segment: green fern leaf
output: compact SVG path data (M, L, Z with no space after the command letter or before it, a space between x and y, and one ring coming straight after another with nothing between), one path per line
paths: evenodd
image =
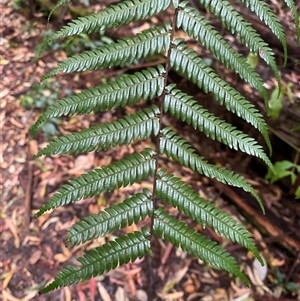
M220 247L217 243L206 238L195 231L182 222L171 216L161 208L158 208L155 212L153 231L159 237L171 242L174 246L179 247L191 255L199 258L217 268L220 268L227 271L240 279L248 285L250 285L250 283L246 276L241 272L236 261L227 251Z
M199 197L191 188L178 178L161 170L157 173L156 188L156 195L164 201L174 207L177 207L180 212L182 212L204 227L208 226L213 227L214 231L234 242L235 242L243 246L252 252L259 261L263 264L263 261L252 239L250 234L243 226L239 224L229 215L217 208L211 203L204 199Z
M294 20L298 42L299 44L300 38L300 27L299 23L300 15L300 10L296 8L295 3L293 0L284 0L287 5L291 10Z
M145 100L154 98L155 96L159 96L163 93L164 85L164 78L165 70L161 65L157 65L158 70L150 68L137 72L132 75L125 74L119 78L110 81L110 82L99 87L88 89L78 94L67 97L54 104L44 112L30 129L31 136L36 136L39 126L48 119L64 116L71 116L75 114L87 114L92 112L103 111L127 105L131 105L137 102L142 98Z
M278 82L279 88L281 88L281 83L280 76L274 56L273 52L264 41L252 27L251 23L247 22L233 7L232 4L227 1L223 0L197 0L200 4L207 8L217 16L225 24L226 28L232 32L232 34L238 34L241 40L250 50L252 52L259 55L272 69ZM266 97L265 100L266 107L268 107L268 103Z
M161 132L161 137L159 145L159 153L164 154L183 165L202 175L202 174L210 178L216 178L219 182L233 186L241 188L246 191L251 193L255 198L259 204L264 213L264 208L262 202L260 198L252 187L246 181L241 175L236 174L229 170L225 168L210 164L202 157L196 154L194 149L183 139L179 136L170 128L164 128Z
M58 64L58 67L49 72L41 78L41 82L48 78L57 74L61 71L65 73L69 73L103 68L108 68L116 66L122 66L133 63L133 62L168 49L170 44L170 29L167 24L166 28L158 26L142 32L131 38L126 38L115 43L112 43L95 50L82 52L82 54L73 56L66 60Z
M208 20L199 14L199 11L189 6L187 0L179 4L180 8L177 19L177 27L181 28L185 31L192 37L196 39L214 54L216 58L220 60L227 68L230 68L239 74L242 79L249 83L259 91L262 95L266 96L266 90L260 77L241 55L233 50L232 46L229 46L222 36L209 24Z
M167 94L164 101L164 111L168 112L177 118L190 125L202 132L207 136L214 140L216 140L229 146L230 148L244 152L262 159L269 168L273 169L272 164L260 145L252 138L237 129L226 122L211 114L201 106L190 96L176 89L171 91L171 94ZM198 70L190 68L187 72L197 76ZM183 67L185 62L183 59L181 63Z
M96 169L69 181L69 184L63 185L38 212L35 216L37 218L45 212L52 209L90 197L105 192L110 192L116 188L125 187L134 183L139 182L154 174L155 170L156 162L154 157L156 153L151 149L147 149L139 154L132 154L121 160L104 167L100 169Z
M286 64L287 56L287 46L284 31L282 26L278 19L274 13L266 3L265 1L257 0L241 0L244 4L252 10L260 19L262 21L267 25L276 36L282 44L284 52L284 65Z
M49 21L51 17L55 10L56 10L61 6L72 1L73 0L59 0L55 5L50 12L48 16L48 24L49 22Z
M81 263L81 267L77 268L69 265L65 268L57 275L52 283L39 292L43 294L58 288L63 287L77 283L81 281L87 280L93 277L101 275L126 263L133 262L138 258L142 258L147 254L151 254L150 245L150 233L144 227L141 232L135 232L118 238L100 247L98 247L87 252L84 256L77 258L77 260Z
M57 138L49 143L47 147L38 152L37 157L44 155L64 154L65 153L76 154L85 152L89 152L96 149L97 151L106 150L117 145L127 145L133 142L147 138L151 136L151 134L157 135L159 131L159 108L153 105L153 106L143 111L137 112L118 120L105 123L97 126L91 127L85 130Z
M123 202L116 205L113 205L97 214L92 215L84 218L69 229L69 234L67 238L67 242L68 246L74 246L99 237L103 237L107 234L123 228L127 225L129 226L139 221L144 219L148 216L152 216L153 210L152 194L148 189L144 189L142 193L138 193L132 197L123 201Z
M177 72L191 80L195 84L206 93L211 92L217 101L223 106L224 102L227 109L250 123L260 131L264 138L271 153L272 149L268 133L268 128L262 116L249 101L248 101L239 93L235 90L227 83L220 78L215 74L214 70L205 65L201 58L199 58L196 52L190 49L179 40L174 41L175 46L177 47L172 49L171 53L170 62L172 66ZM171 85L166 88L170 91L175 85Z
M102 31L111 28L115 28L129 23L133 21L143 20L147 17L150 17L166 9L170 5L170 0L127 0L111 6L98 13L85 17L81 17L76 20L74 20L52 35L42 43L38 50L39 55L43 52L47 45L58 39L74 35L85 34Z

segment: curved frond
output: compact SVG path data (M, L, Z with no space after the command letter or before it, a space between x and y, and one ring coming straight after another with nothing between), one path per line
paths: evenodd
M247 22L234 8L231 3L225 0L197 0L200 4L207 8L218 17L219 17L229 31L230 30L233 34L238 34L241 40L250 50L252 52L259 55L272 69L278 82L279 88L281 87L280 75L278 70L273 51L269 48L267 44L252 27L251 23ZM266 108L268 106L267 99L265 99Z
M282 26L278 18L277 17L265 1L257 0L239 0L242 2L259 17L259 19L265 23L280 41L283 47L284 53L284 65L286 64L287 56L287 46L284 31Z
M294 20L296 31L296 32L298 39L298 43L300 40L300 26L299 22L300 16L300 11L298 7L298 11L295 5L295 1L291 0L284 0L287 5L291 10Z
M131 105L137 102L142 98L145 100L154 98L155 96L159 96L163 93L164 85L164 78L165 70L161 65L157 65L157 69L149 68L133 74L132 75L126 74L116 79L112 80L108 83L98 87L89 89L82 92L81 93L64 98L47 109L38 119L30 129L31 136L35 136L40 125L47 120L52 118L64 116L71 116L75 114L88 114L92 112L103 111L127 105L127 104Z
M56 10L61 6L72 1L73 0L59 0L55 5L50 12L48 16L48 23L50 19L55 10Z
M259 204L264 213L264 208L261 200L251 185L247 183L244 177L233 172L223 167L219 167L215 165L209 163L202 157L196 154L194 149L183 139L179 136L170 128L164 128L161 132L161 137L159 145L159 152L166 155L174 160L200 174L210 178L214 178L220 182L236 187L242 188L244 190L251 193L255 198Z
M69 234L67 238L67 242L68 246L74 246L99 237L103 237L107 234L130 225L144 219L148 216L152 216L153 210L152 194L148 189L144 189L142 193L138 193L132 197L123 201L123 202L116 205L113 205L97 214L92 215L84 218L74 225L68 230Z
M227 271L240 279L248 285L250 285L250 283L246 276L241 272L235 259L224 249L215 242L208 239L198 233L193 229L189 228L185 223L179 221L175 217L171 216L161 208L158 208L155 212L153 231L159 237L171 242L175 247L180 247L189 254L199 258L217 268L220 268Z
M116 188L125 187L134 183L139 182L154 174L155 170L155 152L151 149L147 149L139 154L135 153L117 162L111 164L100 169L96 169L69 181L69 184L63 185L37 213L35 216L36 218L40 216L46 211L71 203L105 192L109 192Z
M77 19L72 21L57 32L52 35L42 43L38 50L39 55L43 52L46 46L58 39L75 35L84 34L82 33L88 34L94 32L99 32L111 28L115 28L127 24L131 22L145 19L146 17L150 17L166 9L170 5L170 0L126 0L111 6L99 12L86 17L80 17Z
M165 202L173 206L178 208L178 210L193 219L205 228L207 225L213 228L215 232L226 238L243 246L252 252L255 256L263 265L263 262L250 234L244 227L236 222L232 217L221 210L215 207L215 205L200 197L188 186L178 178L161 170L157 173L156 188L156 195Z
M77 258L81 265L81 267L77 268L70 265L65 268L57 275L52 283L39 292L43 294L61 287L63 287L77 283L81 281L87 280L93 277L101 275L126 263L133 262L138 258L142 258L147 254L151 254L150 245L150 232L143 227L142 232L137 231L118 238L100 247L98 247L87 252L84 256Z
M129 143L144 139L151 136L151 134L157 135L159 131L159 117L160 112L158 107L153 105L153 106L142 111L140 111L120 119L95 126L79 132L57 138L49 143L46 147L38 152L37 157L44 155L64 154L65 153L75 154L92 151L96 149L97 151L106 150L117 145L128 145Z
M229 146L230 148L244 152L262 159L269 168L273 170L272 164L260 145L252 138L237 129L230 124L211 114L188 95L176 89L171 91L171 93L166 95L164 102L164 111L169 112L175 117L192 126L202 132L211 139L216 140ZM193 74L197 73L197 70L192 70L188 70Z
M86 51L78 55L73 56L64 61L60 62L56 68L44 75L41 79L42 81L61 72L65 73L69 73L103 68L108 68L116 66L122 66L133 63L133 62L168 49L170 44L170 34L168 26L167 24L165 28L157 26L153 28L143 31L134 37L126 38L102 47L98 49L90 51Z
M180 39L175 41L176 48L173 48L171 52L170 64L177 72L191 80L195 84L206 93L211 92L216 100L222 105L225 104L226 109L234 113L251 124L261 132L271 152L272 149L268 133L268 128L264 119L257 109L238 92L227 83L217 76L213 69L205 65L201 58L199 58L196 52L190 49L185 44L180 43ZM172 89L174 85L167 86L168 90Z
M260 77L256 71L252 68L250 66L242 55L238 53L230 46L213 26L211 26L206 18L200 15L199 11L189 6L187 0L179 4L180 8L179 10L177 20L177 27L181 28L192 37L197 40L214 54L214 56L222 62L226 67L231 69L238 73L240 77L257 89L262 95L266 96L266 90Z

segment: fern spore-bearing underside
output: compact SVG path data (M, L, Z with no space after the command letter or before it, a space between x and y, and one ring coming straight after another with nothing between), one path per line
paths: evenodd
M235 259L220 246L206 238L186 224L177 220L163 208L163 203L174 207L182 214L204 227L212 227L215 232L248 249L263 263L258 250L247 230L229 215L198 195L189 185L165 170L160 158L164 156L197 173L229 185L241 188L254 196L263 210L263 204L255 190L244 177L226 168L211 164L171 127L165 127L163 117L169 114L193 127L197 131L202 132L210 139L218 141L233 149L261 159L272 170L272 164L261 146L254 139L213 114L199 104L197 100L174 84L168 84L168 74L171 69L197 86L205 93L210 93L219 104L254 126L263 137L270 151L271 147L266 123L261 113L242 95L216 74L215 70L207 66L199 55L181 39L174 39L176 28L184 31L213 54L225 67L232 70L259 92L267 103L267 93L260 75L248 65L245 57L235 51L201 13L186 1L170 0L127 0L110 6L95 14L72 21L41 44L40 53L51 41L85 33L100 32L152 17L172 6L174 13L171 20L163 26L156 25L134 36L113 42L98 49L81 53L59 63L57 67L43 76L42 81L60 72L65 73L128 66L157 54L166 60L166 66L159 65L130 74L124 74L101 85L64 98L53 105L42 114L30 130L31 135L36 135L39 127L50 118L100 112L126 106L134 106L139 100L144 100L144 108L114 121L103 123L72 134L56 138L36 155L75 154L93 151L103 151L119 145L124 145L155 137L156 143L153 149L147 148L140 152L131 154L122 159L107 166L101 166L70 181L61 187L39 211L36 218L48 210L149 179L153 184L153 190L143 189L127 199L100 212L84 218L70 228L67 240L68 245L74 246L105 235L147 218L151 220L152 228L130 233L90 251L78 259L80 267L69 266L59 273L52 284L43 289L42 293L96 276L150 253L151 249L150 238L154 234L217 268L223 269L249 283L245 275L241 272ZM200 5L209 10L254 53L260 56L273 70L276 78L280 80L273 52L247 21L225 0L197 0ZM266 3L261 0L242 0L245 4L268 26L282 43L285 55L287 51L284 32L278 19ZM286 1L296 19L297 14L293 0ZM59 0L56 8L71 0Z

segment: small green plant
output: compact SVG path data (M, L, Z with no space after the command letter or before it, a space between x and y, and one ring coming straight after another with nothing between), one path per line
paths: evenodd
M282 160L284 161L279 161L275 162L274 166L274 170L269 170L266 176L266 179L273 183L279 180L284 178L289 177L292 185L294 184L297 178L297 174L299 174L300 172L300 165L298 165L292 162L287 160ZM295 194L296 198L300 198L300 185L296 190Z
M254 126L262 134L271 152L267 125L262 115L246 98L218 76L184 40L175 38L177 29L183 30L198 43L210 50L214 56L228 68L234 70L244 80L260 92L267 105L268 97L262 79L242 55L234 50L200 12L187 1L153 0L126 0L110 6L95 14L74 20L43 42L39 49L40 53L50 44L61 38L101 31L148 19L170 8L173 12L169 23L156 25L135 35L71 57L59 63L56 67L41 78L45 80L61 72L68 73L89 70L123 67L159 54L165 57L165 64L122 75L104 84L67 97L54 104L41 115L30 131L32 135L36 134L39 126L50 118L110 110L118 107L133 106L142 99L145 103L145 108L117 120L94 126L85 130L55 139L36 156L71 153L75 154L92 151L104 151L117 145L125 145L152 137L156 138L155 146L129 155L107 166L101 166L63 185L39 211L36 218L49 210L145 180L151 181L152 189L142 189L131 197L96 214L86 217L71 227L67 239L68 245L73 246L124 228L149 217L151 222L139 231L121 236L88 252L78 259L80 266L68 266L58 274L53 282L40 292L45 293L57 288L73 284L107 272L119 266L151 253L151 238L155 236L168 241L177 247L217 268L224 269L249 285L249 281L240 269L236 260L225 250L215 242L205 237L186 222L180 221L168 212L168 206L174 207L182 214L201 225L211 227L220 235L247 248L263 263L260 254L249 233L229 215L219 209L211 202L200 197L186 182L170 173L164 165L166 157L195 172L226 184L241 188L253 195L264 210L259 196L245 178L225 168L209 163L174 129L164 124L165 117L169 114L203 133L209 138L220 142L235 150L260 158L273 171L273 166L261 146L251 137L208 111L186 91L179 89L175 83L169 84L169 73L171 69L214 97L215 101ZM280 78L273 52L247 21L236 11L230 2L217 0L198 0L198 4L209 10L256 55L266 62L272 69L280 85ZM242 2L267 24L282 43L286 59L287 49L283 29L276 16L263 0L243 0ZM298 16L294 1L287 2L296 20ZM69 1L61 0L58 5Z

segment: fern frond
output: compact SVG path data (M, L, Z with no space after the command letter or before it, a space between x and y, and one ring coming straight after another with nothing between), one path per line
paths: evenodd
M85 17L81 17L72 21L57 32L52 35L42 43L38 50L39 55L43 52L47 45L58 39L75 35L84 34L82 33L88 34L94 32L99 32L111 28L115 28L129 23L133 21L143 20L144 19L152 16L166 9L170 5L170 0L127 0L108 7L98 13Z
M300 26L299 22L300 16L300 11L298 7L298 11L295 5L295 1L291 0L284 0L287 5L291 10L294 20L295 27L296 29L296 33L298 40L298 44L300 40Z
M216 140L229 146L230 148L244 152L262 159L268 167L273 170L272 164L260 145L252 138L237 129L228 123L211 114L188 95L176 89L171 91L171 93L166 95L164 102L164 111L168 112L177 118L190 125L202 132L207 136L214 140ZM197 76L198 70L192 69L187 71ZM182 60L182 65L185 63Z
M52 209L90 197L105 192L110 192L116 188L125 187L134 183L139 182L154 174L156 165L154 156L155 152L151 149L146 149L139 154L135 153L117 162L111 164L100 169L96 169L69 181L69 184L63 185L37 213L35 216L37 218L45 212Z
M161 137L159 145L159 153L164 154L183 165L187 167L200 174L210 178L214 178L222 183L241 188L246 191L251 193L255 198L259 204L264 213L264 208L261 200L251 185L247 183L244 177L233 172L223 167L219 167L215 165L209 163L202 157L196 154L194 149L183 139L179 136L170 128L164 128L161 132Z
M103 237L107 234L130 225L144 219L148 216L152 216L153 210L152 194L148 189L144 189L142 193L138 193L130 198L125 200L117 205L113 205L97 214L92 215L84 218L74 225L68 230L69 234L67 238L67 242L68 246L74 246L99 237Z
M52 118L64 116L71 116L75 114L88 114L92 112L103 111L127 105L127 104L131 105L143 98L144 100L151 99L162 94L164 87L164 79L165 69L159 64L156 69L150 68L135 73L131 75L126 74L116 79L112 80L108 83L98 87L89 89L82 92L81 93L64 98L47 109L38 119L30 129L31 136L35 136L40 125L47 120Z
M230 30L233 34L238 34L241 40L250 50L252 52L259 55L272 69L278 82L279 88L281 88L281 83L280 76L274 56L273 51L269 48L267 44L252 27L251 23L247 22L233 7L232 4L227 1L223 0L197 0L200 4L207 8L218 17L219 17L229 31ZM265 98L265 103L268 108L268 103Z
M56 10L61 6L72 1L73 0L59 0L55 5L50 12L48 16L48 23L50 19L55 10Z
M226 109L234 113L245 120L250 123L262 133L271 153L272 149L268 133L268 128L262 116L250 102L248 101L239 93L228 84L216 75L213 69L205 65L201 58L199 58L196 52L190 49L185 45L179 42L181 40L175 40L174 43L176 47L171 50L170 63L174 69L183 76L185 76L198 86L201 89L206 93L211 92L216 100L222 105L225 104ZM172 89L173 85L170 85L168 90Z
M283 47L284 53L284 65L286 64L287 56L287 46L284 31L282 26L277 17L265 1L257 0L239 0L242 2L259 17L259 19L265 23L280 41Z
M177 27L181 28L192 37L197 40L214 54L216 58L220 60L226 67L231 69L240 75L240 77L257 89L262 95L266 96L266 90L260 77L256 71L252 68L250 66L242 55L234 51L233 49L215 29L214 27L210 25L207 19L200 15L199 11L189 6L187 1L185 1L180 3L179 8L180 6L177 19Z
M159 131L159 117L160 112L158 107L153 105L153 106L142 111L140 111L120 119L95 126L79 132L57 138L49 143L46 147L38 152L37 157L44 155L64 154L65 153L75 154L92 151L96 149L97 151L106 150L117 145L128 145L129 143L144 139L151 136L151 134L157 135Z
M42 81L61 72L68 73L90 70L101 68L108 68L116 66L122 66L133 63L133 62L168 49L170 44L170 37L169 26L167 25L163 27L158 26L141 32L134 37L126 38L102 47L98 49L90 51L86 51L79 55L72 56L66 60L59 63L57 68L56 68L44 75L41 79Z
M250 283L246 276L241 272L236 261L227 251L220 247L217 243L206 238L189 227L184 223L171 216L161 208L160 208L155 211L155 215L153 229L154 233L159 237L171 242L175 247L180 247L189 254L199 258L217 268L220 268L227 271L240 279L248 285L250 285Z
M65 268L57 275L52 283L39 292L43 294L58 288L78 283L80 281L88 280L93 277L101 275L126 263L133 262L138 258L142 258L147 254L151 254L150 245L150 235L149 231L143 228L141 233L137 231L121 237L120 237L100 247L98 247L87 252L84 256L77 258L77 260L81 263L81 267L77 268L69 265Z
M161 170L157 173L156 188L156 195L164 201L174 207L177 207L180 212L182 212L204 227L205 229L206 225L213 228L215 232L226 238L243 246L252 252L259 261L263 264L260 254L255 245L250 234L243 226L239 224L229 215L214 206L215 205L200 197L188 186L178 178Z

